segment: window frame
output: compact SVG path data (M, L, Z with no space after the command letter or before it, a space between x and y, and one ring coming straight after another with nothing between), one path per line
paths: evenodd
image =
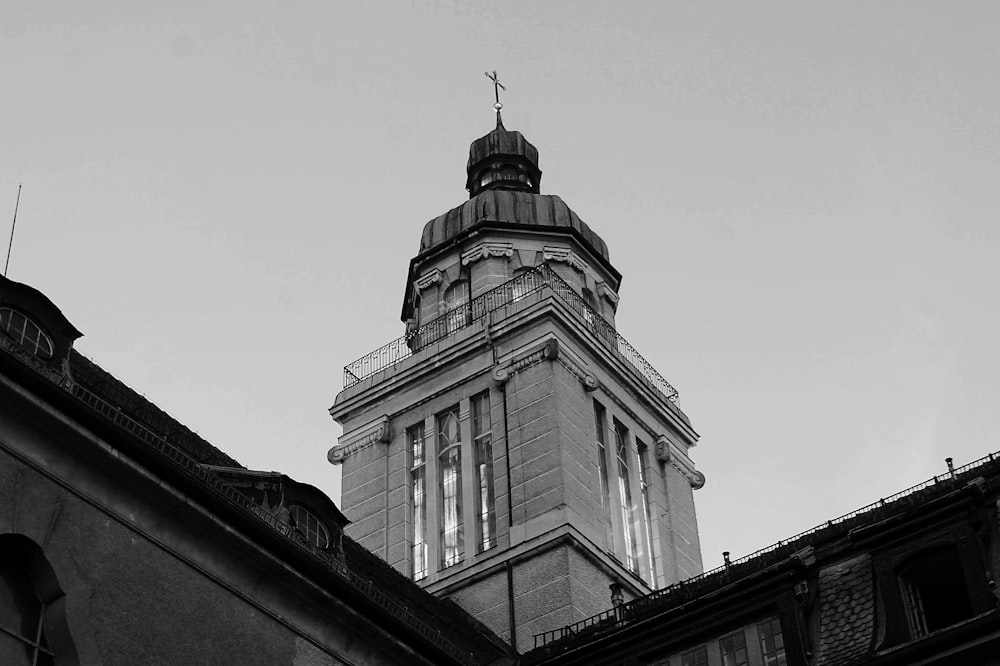
M410 495L410 564L412 580L417 581L422 580L430 574L429 560L428 523L428 472L425 422L422 420L406 429L406 438L409 482L408 486ZM416 452L416 447L419 442L419 458ZM419 494L417 489L419 484Z
M41 359L47 360L53 358L55 354L55 346L51 337L46 330L25 313L8 305L1 305L0 310L0 330L31 354ZM16 332L13 327L19 320L21 328ZM44 341L45 347L41 346Z
M462 563L465 559L463 496L464 490L462 468L462 432L459 404L438 413L435 419L436 456L438 476L437 492L439 520L438 533L440 564L442 570ZM455 438L452 442L445 431L450 419L454 419L454 432ZM446 498L451 500L454 523L449 525L449 513ZM446 473L449 469L455 472L452 478L447 480ZM449 534L454 534L454 544L449 546ZM453 481L453 487L449 496L448 482ZM450 457L450 464L444 464L445 455Z
M477 552L484 552L497 546L496 500L494 458L492 443L492 428L490 391L486 390L470 397L470 409L472 433L472 449L478 499L476 529Z
M297 503L288 504L289 514L295 524L295 529L306 541L309 545L321 550L328 550L331 544L331 538L330 531L323 520L313 511L304 505ZM313 535L323 537L322 544L319 539L313 539ZM304 520L300 522L300 514Z

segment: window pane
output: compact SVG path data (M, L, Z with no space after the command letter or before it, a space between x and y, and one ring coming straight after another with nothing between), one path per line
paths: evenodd
M439 491L441 511L440 540L441 544L442 566L447 567L459 563L464 557L464 529L462 513L461 444L458 408L456 407L438 417L438 449L440 486Z
M606 423L606 412L602 405L595 401L594 405L595 411L596 434L598 471L600 486L600 496L604 517L606 542L608 550L613 550L613 535L611 513L611 500L608 476L607 448L605 443Z
M621 506L623 533L626 548L625 555L627 568L637 572L639 560L638 556L635 523L636 512L632 499L629 474L629 456L627 430L621 423L615 420L616 455L618 464L619 497Z
M699 647L681 654L681 662L682 666L708 666L708 661L707 646L699 646Z
M43 358L51 358L53 354L53 345L47 334L34 322L18 311L5 307L0 309L0 328L23 347L33 354Z
M725 637L720 640L720 647L723 666L747 666L748 662L749 664L744 632L742 630L734 634Z
M649 495L648 470L649 462L648 447L642 442L637 439L637 446L639 454L639 475L642 499L642 517L647 543L647 556L651 583L654 589L657 585L658 575L658 565L653 544L653 528L651 519L652 515Z
M295 523L296 528L306 539L307 543L318 548L323 549L329 547L329 535L325 525L311 512L303 507L296 505L291 505L289 510Z
M477 482L479 500L477 528L478 546L481 552L496 546L496 524L493 455L490 415L489 392L485 392L472 399L473 436L475 445Z
M426 514L427 509L425 483L425 452L424 429L423 423L419 423L407 430L408 447L410 451L411 464L410 469L412 509L411 521L412 531L411 535L413 576L414 580L423 579L428 574L427 559Z
M764 666L784 666L786 663L785 654L779 619L776 617L758 624L758 631Z

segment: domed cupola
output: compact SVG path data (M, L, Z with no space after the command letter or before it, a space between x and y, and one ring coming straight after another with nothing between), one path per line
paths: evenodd
M496 189L528 192L538 194L541 174L538 164L538 151L520 132L507 130L503 125L498 108L496 129L471 143L467 172L468 176L466 187L471 198L486 190Z

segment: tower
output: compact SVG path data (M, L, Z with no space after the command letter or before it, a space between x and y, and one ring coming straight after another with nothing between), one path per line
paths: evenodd
M467 168L468 201L425 224L418 253L410 262L402 310L406 334L345 367L344 387L330 411L345 432L327 457L343 467L342 511L353 521L346 532L434 594L451 598L519 649L530 649L532 635L556 629L610 608L610 585L628 599L702 571L692 491L705 482L687 455L698 436L677 404L677 392L615 329L621 275L611 263L606 243L557 196L541 194L538 150L519 132L505 129L497 102L497 128L472 143Z

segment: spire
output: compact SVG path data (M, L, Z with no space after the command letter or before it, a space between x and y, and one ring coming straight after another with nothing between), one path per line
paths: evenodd
M541 172L538 166L538 150L526 140L520 132L507 130L502 123L501 110L503 106L499 98L499 89L507 90L499 80L497 72L485 72L494 85L495 94L496 128L472 143L467 168L467 188L471 198L488 189L497 189L523 191L538 194Z

